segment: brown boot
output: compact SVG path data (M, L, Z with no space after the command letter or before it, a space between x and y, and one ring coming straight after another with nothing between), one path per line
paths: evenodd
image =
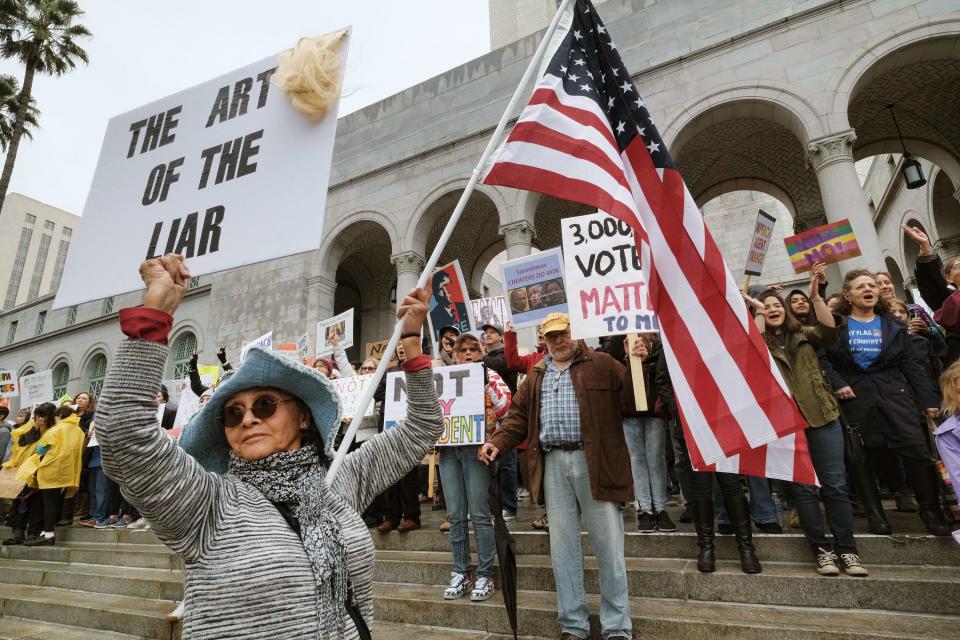
M406 519L402 519L397 527L397 532L404 533L409 532L420 528L421 526L420 522L409 518L404 518Z
M398 527L397 523L395 523L389 520L385 520L377 527L377 531L382 534L386 534L392 531Z

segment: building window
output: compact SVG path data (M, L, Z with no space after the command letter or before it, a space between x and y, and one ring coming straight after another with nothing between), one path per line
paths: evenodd
M54 398L58 399L62 397L67 393L67 389L69 377L69 366L65 363L60 363L53 369Z
M188 377L190 360L197 347L197 340L195 334L188 332L178 337L171 351L174 357L173 364L173 378L178 380Z
M107 362L104 354L97 354L88 366L88 375L89 383L88 388L91 395L98 398L102 389L105 376Z
M56 292L61 281L69 246L69 241L65 240L61 240L59 245L53 274L48 293L52 293Z
M78 310L78 305L73 305L68 309L67 322L66 321L67 326L71 326L76 323L77 316Z
M53 230L55 227L55 223L52 221L48 220L44 222L44 228L47 230Z
M35 216L31 214L27 213L25 217L26 222L29 224L34 224L36 221L36 216Z
M33 230L25 227L21 231L18 247L11 273L5 300L4 308L15 307L20 285L27 254L32 237Z
M43 332L47 315L47 311L41 311L38 316L37 320L36 331L36 335L41 335Z
M106 315L112 313L114 302L114 298L112 295L111 297L105 298L103 302L102 309L102 314Z
M50 243L52 238L47 234L43 234L39 246L37 254L28 294L28 301L38 297L40 288L49 250Z
M13 320L9 327L7 339L7 344L12 344L15 340L18 323L18 320Z
M68 227L63 227L62 230L62 234L67 237L71 237L72 235L72 229Z

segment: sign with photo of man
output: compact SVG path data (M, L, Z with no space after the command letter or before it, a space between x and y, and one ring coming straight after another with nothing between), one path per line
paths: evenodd
M548 314L555 312L567 313L567 301L564 283L564 272L563 259L560 248L555 248L532 255L505 262L501 265L501 280L506 291L510 316L515 327L520 328L538 325Z
M434 352L434 357L438 355L437 347L442 329L446 327L455 327L460 333L473 331L477 328L473 316L467 288L458 261L454 261L440 268L431 275L430 282L431 297L428 304L429 310L428 316Z

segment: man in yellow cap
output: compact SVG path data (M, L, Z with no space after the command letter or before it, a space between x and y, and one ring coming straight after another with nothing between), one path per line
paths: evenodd
M532 370L514 396L510 412L501 427L479 451L480 458L489 463L528 438L527 461L531 499L539 502L545 498L550 520L551 557L557 592L558 619L562 638L570 640L591 636L583 579L583 564L580 537L581 514L596 554L602 595L600 617L604 639L608 640L630 638L632 633L624 557L624 532L619 503L634 500L630 461L622 426L622 412L633 406L633 388L629 370L605 353L597 352L571 337L569 316L552 312L540 326L549 353ZM631 354L645 359L647 352L644 342L637 340Z

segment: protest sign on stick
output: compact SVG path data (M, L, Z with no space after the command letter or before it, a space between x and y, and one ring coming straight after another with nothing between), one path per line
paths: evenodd
M32 407L40 403L54 401L54 392L52 370L48 369L31 375L20 377L20 407Z
M202 384L208 387L212 387L216 386L219 380L220 368L218 365L206 365L202 366L198 366L198 371Z
M439 333L445 327L452 326L457 328L460 333L477 330L473 316L467 287L458 260L438 268L430 277L430 290L431 294L428 304L428 317L433 346L433 354L436 358L439 354Z
M746 276L761 276L762 269L774 230L776 218L759 209L753 237L750 244L744 272Z
M635 399L635 407L637 411L646 411L648 407L646 390L646 386L643 374L643 363L641 358L633 355L632 352L634 345L640 338L636 332L627 333L628 351L630 361L632 381Z
M5 398L11 398L19 395L17 374L16 370L0 370L0 397Z
M372 375L361 375L335 379L331 380L342 400L343 416L344 419L352 419L356 417L356 410L357 404L366 386L372 378ZM374 415L374 404L370 403L364 416L370 416Z
M642 270L642 262L634 238L633 230L628 224L602 212L562 219L561 226L566 272L566 285L570 305L571 333L574 338L581 339L635 332L659 331L659 326L650 304L648 286Z
M816 262L832 263L859 256L861 252L848 218L837 222L818 227L784 239L785 245L793 267L796 273L810 271Z
M564 276L563 257L559 248L555 248L532 255L504 262L501 266L501 281L506 291L509 313L515 328L520 328L538 325L549 314L555 312L567 313L567 296L564 286Z
M53 309L140 289L142 285L137 268L141 261L174 252L185 256L192 275L196 276L316 249L323 228L325 204L337 119L336 103L321 118L312 118L295 110L289 97L270 82L279 62L275 55L110 119L81 222L71 246ZM268 227L298 230L294 233L262 233ZM123 238L104 253L104 238ZM345 61L348 40L342 39L338 54Z
M269 350L273 350L273 331L271 331L244 345L241 350L240 357L241 363L249 351L249 350L256 346Z
M507 300L505 296L495 296L483 298L475 299L470 300L473 316L478 328L482 328L485 324L490 324L503 329L508 318L507 311Z
M365 344L365 359L369 358L373 358L379 361L384 358L389 343L389 339L380 341L369 342ZM387 358L388 367L393 367L399 364L394 352L391 352Z
M354 345L354 309L350 309L333 317L321 321L317 323L316 356L323 356L333 353L333 340L339 341L339 346L346 350Z
M434 368L434 378L443 415L444 431L437 443L438 446L479 445L485 443L485 398L483 365L479 363ZM401 371L388 374L384 407L384 429L392 429L406 417L407 403L405 376Z

